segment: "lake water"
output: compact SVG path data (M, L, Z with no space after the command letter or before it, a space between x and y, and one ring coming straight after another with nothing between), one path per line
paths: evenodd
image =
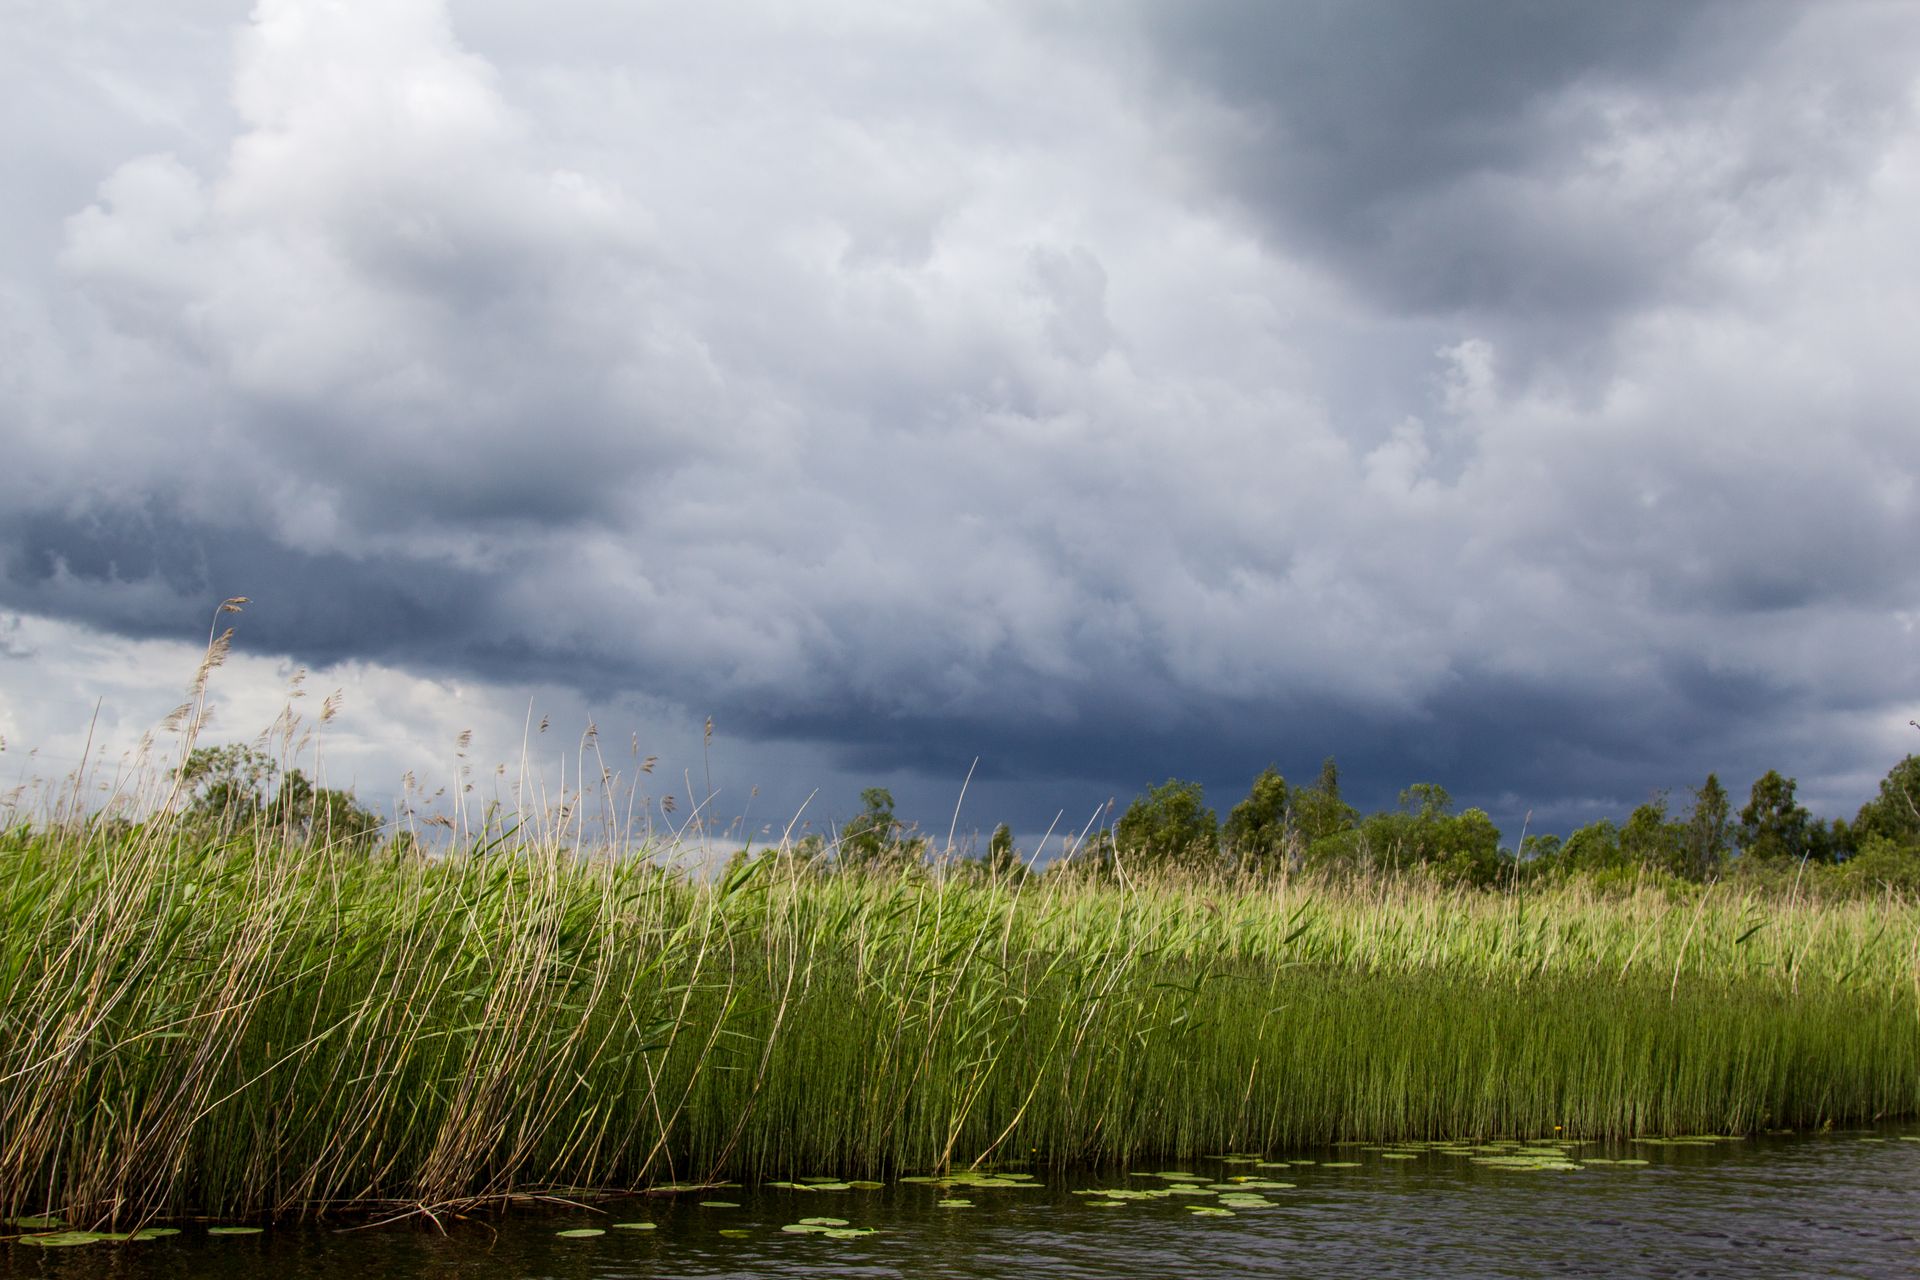
M1538 1148L1505 1150L1533 1165L1573 1163L1577 1169L1477 1162L1503 1153L1347 1147L1265 1157L1267 1164L1201 1161L1143 1171L1033 1180L1040 1185L945 1187L913 1182L844 1190L740 1189L615 1201L597 1211L520 1208L485 1222L449 1222L447 1235L408 1224L352 1232L310 1225L272 1227L258 1235L214 1236L195 1223L162 1240L56 1249L0 1244L0 1272L15 1276L307 1280L611 1280L622 1277L1102 1277L1409 1277L1416 1276L1879 1277L1920 1275L1920 1131L1909 1129L1670 1145L1579 1146L1565 1159ZM806 1218L836 1219L875 1234L850 1237L784 1230ZM556 1233L584 1227L606 1233L575 1238Z

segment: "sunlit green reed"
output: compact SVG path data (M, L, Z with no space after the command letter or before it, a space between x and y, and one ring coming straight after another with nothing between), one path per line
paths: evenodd
M586 856L552 841L501 842L437 858L90 826L56 824L0 837L0 1216L48 1212L95 1224L161 1213L305 1212L371 1200L430 1206L546 1188L619 1188L716 1178L854 1177L1010 1162L1051 1165L1292 1148L1334 1140L1752 1131L1920 1112L1920 908L1898 901L1830 903L1543 892L1511 897L1388 885L1105 886L1056 875L1001 882L938 872L876 877L823 873L778 852L707 880L634 856Z

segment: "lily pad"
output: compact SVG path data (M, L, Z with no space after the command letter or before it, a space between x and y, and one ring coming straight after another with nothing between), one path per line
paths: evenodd
M935 1201L935 1207L944 1208L967 1208L974 1207L974 1202L970 1200L961 1198L948 1198Z
M728 1209L739 1208L740 1204L736 1202L732 1202L716 1200L706 1200L699 1202L700 1207Z
M1236 1216L1233 1210L1229 1209L1209 1206L1189 1206L1189 1212L1199 1216Z
M64 1231L50 1234L21 1236L17 1243L33 1247L50 1248L75 1247L99 1242L102 1237L96 1233L83 1231Z
M820 1234L827 1238L836 1239L850 1239L873 1235L877 1230L873 1228L859 1228L847 1227L845 1228L830 1228L822 1230Z
M6 1219L0 1219L0 1225L9 1226L29 1231L49 1231L57 1229L65 1225L62 1219L53 1216L29 1215Z
M800 1220L800 1225L823 1228L836 1227L843 1227L849 1225L848 1220L842 1218L821 1216L823 1217L810 1217Z
M724 1228L718 1231L719 1235L732 1238L749 1238L754 1234L751 1230L742 1228Z
M657 1229L657 1224L649 1221L638 1221L636 1222L625 1222L609 1224L614 1229L636 1231L645 1231Z
M585 1227L560 1230L555 1233L559 1238L580 1239L598 1237L606 1234L605 1229Z
M207 1234L211 1236L244 1236L262 1234L263 1228L253 1226L215 1226L207 1228Z
M130 1232L106 1233L99 1233L99 1238L106 1241L119 1242L150 1241L180 1234L177 1228L166 1227L145 1227Z

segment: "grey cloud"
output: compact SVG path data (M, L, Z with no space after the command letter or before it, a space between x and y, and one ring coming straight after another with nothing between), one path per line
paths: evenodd
M1561 315L1608 317L1637 304L1712 287L1710 266L1698 260L1733 219L1788 221L1865 173L1887 132L1910 122L1905 58L1916 31L1913 15L1889 7L1645 1L1599 6L1543 6L1519 0L1450 0L1428 4L1217 4L1145 7L1153 55L1185 91L1222 99L1241 117L1240 130L1205 147L1215 181L1244 201L1280 242L1329 257L1341 272L1395 308L1523 314L1528 327Z
M8 279L0 427L24 484L0 526L0 604L125 634L193 636L221 596L249 594L248 641L311 662L354 657L515 686L544 681L595 703L663 699L834 778L892 777L923 814L941 809L976 754L987 804L1033 829L1057 809L1191 773L1224 802L1270 759L1297 777L1335 753L1368 804L1424 777L1486 804L1574 817L1721 769L1730 785L1799 751L1829 777L1858 775L1868 748L1836 743L1920 690L1896 615L1916 606L1916 443L1897 289L1856 289L1864 273L1910 282L1905 218L1920 159L1884 50L1916 44L1902 22L1784 8L1456 6L1154 6L1135 25L1151 75L1089 19L987 9L925 15L851 8L821 32L682 11L594 27L420 2L322 11L269 2L237 45L230 145L157 149L139 132L58 225L59 262ZM1763 109L1772 88L1833 82L1831 58L1864 71L1845 93ZM1694 174L1723 129L1732 154Z

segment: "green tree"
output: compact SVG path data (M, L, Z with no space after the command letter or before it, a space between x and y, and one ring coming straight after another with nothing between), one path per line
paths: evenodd
M1620 831L1619 846L1623 862L1630 866L1653 869L1679 875L1687 861L1687 826L1668 818L1666 795L1663 791L1649 801L1635 808Z
M299 768L289 771L273 786L280 767L266 754L242 743L194 749L178 772L192 794L189 817L232 833L250 827L263 834L327 845L340 845L370 850L377 842L383 823L378 815L360 805L349 791L315 787Z
M1619 825L1610 819L1601 819L1571 833L1559 850L1556 861L1558 869L1564 873L1581 873L1590 874L1616 870L1626 866L1626 859L1621 848L1621 833Z
M1340 790L1338 769L1333 757L1329 756L1323 762L1318 778L1313 786L1294 790L1290 798L1295 820L1302 839L1309 847L1316 842L1354 829L1358 821L1358 811L1343 801Z
M1880 784L1878 794L1861 807L1850 829L1853 840L1864 846L1869 840L1880 839L1895 847L1920 847L1920 756L1910 755L1892 768Z
M1825 830L1814 822L1809 812L1795 801L1796 780L1770 770L1753 784L1748 804L1740 811L1737 838L1743 855L1764 861L1824 860L1829 846Z
M360 805L349 791L326 788L315 788L301 770L293 769L284 777L267 810L269 821L283 832L317 844L370 850L377 842L383 823L378 815Z
M996 878L1017 878L1025 874L1025 864L1020 852L1015 844L1013 831L1003 822L990 835L985 865L988 872Z
M1290 790L1283 776L1271 764L1255 778L1247 796L1230 811L1222 832L1222 843L1244 869L1276 869L1285 865L1292 852L1290 847L1297 837L1292 820Z
M1131 864L1160 869L1201 870L1217 866L1220 852L1218 821L1214 811L1205 806L1202 786L1197 783L1172 779L1134 799L1116 825L1113 836L1125 869Z
M263 808L272 779L279 768L266 754L241 743L193 749L177 771L192 798L189 810L191 817L233 830L251 823Z
M1694 805L1685 825L1683 857L1678 873L1690 879L1702 882L1716 878L1724 867L1731 849L1733 828L1729 796L1715 774L1710 772L1704 783L1693 791Z
M926 840L911 836L906 825L896 816L894 799L888 789L875 787L862 790L863 811L842 827L837 842L837 855L840 866L848 868L902 867L918 863L925 852Z

